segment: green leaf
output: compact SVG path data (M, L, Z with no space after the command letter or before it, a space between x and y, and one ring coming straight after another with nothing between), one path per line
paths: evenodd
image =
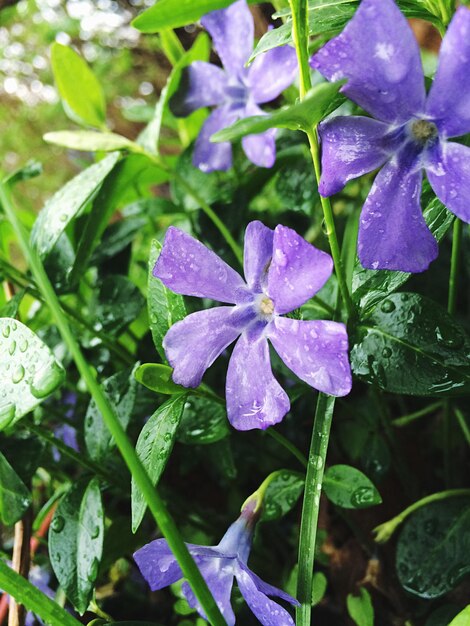
M209 12L227 7L235 1L233 0L160 0L134 19L130 24L138 30L145 33L154 33L166 28L178 28L195 22ZM251 3L256 0L250 0Z
M105 380L101 386L123 428L127 429L134 407L136 395L136 382L134 376L137 364L132 370L128 369L117 373ZM105 424L102 416L93 399L88 406L85 418L84 435L86 446L91 458L97 461L102 461L116 444Z
M374 626L374 611L371 598L369 592L364 587L360 587L360 596L355 596L352 594L348 594L347 599L347 608L350 616L357 626Z
M470 626L470 605L469 605L455 617L449 625L450 626Z
M157 240L153 240L151 246L148 269L148 293L147 297L150 329L155 346L163 361L167 362L162 343L165 336L171 326L175 323L183 319L186 315L186 310L183 297L169 290L157 277L153 276L153 270L162 248L161 244Z
M17 316L20 304L26 292L24 289L21 289L9 300L0 309L0 317L6 317L13 318Z
M326 576L323 572L314 572L312 584L312 600L311 602L312 606L318 605L325 595L328 583Z
M102 554L104 530L104 516L98 480L94 479L90 482L85 479L73 485L70 490L61 501L54 515L49 532L49 554L52 567L59 583L64 590L68 598L81 615L85 612L91 598Z
M425 626L450 626L453 619L459 613L459 609L456 605L452 604L446 604L441 606L432 612L428 617L426 621Z
M301 102L281 108L274 113L244 118L212 135L211 141L220 142L238 140L248 135L262 133L271 128L287 128L293 130L299 130L310 131L312 127L320 122L331 107L332 101L345 81L340 81L335 83L322 83L314 87Z
M354 509L364 508L380 504L382 501L380 494L370 479L359 470L348 465L339 464L329 467L326 471L324 477L323 488L325 493L331 502L343 508Z
M54 77L61 97L64 103L66 112L73 121L100 128L105 127L106 115L106 106L104 94L98 80L82 57L69 47L56 42L51 45L51 60Z
M141 153L142 149L135 143L123 136L109 132L83 131L57 131L47 133L42 137L46 142L64 147L69 149L81 151L94 151L111 152L125 150L130 152Z
M44 622L51 626L81 626L81 622L77 620L67 611L54 601L47 596L22 576L13 570L2 560L0 560L0 588L7 594L15 598L18 604L24 605L26 609L41 617Z
M416 511L405 523L398 540L396 554L396 569L400 583L406 591L421 598L430 599L441 597L455 587L470 571L470 534L467 530L470 526L470 500L466 498L454 498L427 504Z
M5 178L4 182L12 186L20 182L27 181L41 175L43 172L43 167L41 162L35 159L31 159L23 166L14 171Z
M173 369L167 365L150 363L141 365L136 371L135 376L136 380L152 391L166 395L171 395L184 393L188 390L186 388L173 382L172 377Z
M31 234L31 244L43 259L50 252L68 225L93 198L97 193L103 182L115 166L120 157L118 153L107 156L101 161L89 167L76 176L63 187L51 198L47 201L37 218Z
M260 519L264 521L270 521L278 519L282 517L286 514L294 507L303 491L304 487L304 478L300 473L289 470L280 470L269 484L264 497L263 506Z
M389 294L396 290L410 278L412 274L403 272L384 270L371 270L363 268L357 259L353 274L352 291L353 300L362 309L362 317L366 316L369 312ZM424 211L424 217L429 228L438 241L442 239L452 224L455 218L440 202L437 198L433 198Z
M12 425L37 406L60 386L64 380L65 374L63 367L58 363L50 349L43 343L39 337L23 324L11 318L0 318L0 376L2 383L2 394L0 398L0 430Z
M8 462L4 456L0 453L0 521L7 526L11 526L21 519L32 502L32 498L26 486Z
M94 251L90 260L91 264L100 265L104 262L114 257L127 248L133 241L137 235L146 225L148 221L146 218L139 216L129 216L110 225L105 231L102 238L101 245Z
M178 395L171 398L161 405L144 426L139 436L136 447L136 451L153 484L157 485L171 453L186 400L185 395ZM132 479L132 531L136 532L144 516L147 506L144 496Z
M93 313L91 318L96 328L103 328L106 333L117 335L127 326L136 319L145 304L145 300L140 291L132 281L125 276L119 275L108 275L101 282L98 291L95 296L92 308Z
M462 327L440 306L429 299L414 293L399 293L388 296L369 318L358 325L351 355L351 363L354 374L368 383L374 384L387 391L395 393L436 397L462 394L470 392L470 339Z
M230 432L229 430L225 406L219 402L209 398L194 396L190 396L185 403L183 414L178 432L178 441L184 444L193 445L199 445L210 444L220 440L228 436Z

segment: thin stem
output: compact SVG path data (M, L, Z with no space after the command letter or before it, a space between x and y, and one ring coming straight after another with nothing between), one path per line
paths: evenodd
M463 433L465 439L468 445L470 446L470 429L465 418L465 417L461 411L456 407L454 407L454 412Z
M303 99L312 86L309 64L308 49L308 4L307 0L290 0L292 15L292 34L297 54L300 74L300 98Z
M0 201L7 217L14 230L21 248L29 264L37 285L54 318L61 335L73 358L78 370L85 382L97 406L110 433L114 438L118 448L158 525L170 548L181 567L203 609L213 626L225 626L225 621L204 580L163 502L143 466L107 398L96 379L96 373L88 364L70 328L66 317L39 257L30 246L28 236L17 216L17 212L13 206L7 185L0 184Z
M460 219L456 218L454 222L453 231L451 265L449 279L448 302L448 312L453 315L455 314L456 310L458 286L458 279L460 271L461 250L463 230L463 223Z
M419 410L403 416L392 420L391 424L396 427L403 427L420 418L430 414L434 412L443 406L442 400L431 404L424 408Z
M301 464L305 468L307 467L308 463L307 459L297 447L281 434L272 428L268 428L265 432L291 453Z
M313 571L320 499L331 424L335 402L335 398L320 393L318 397L307 469L301 522L298 567L297 598L301 605L296 609L297 626L310 626L311 622L312 589L313 581Z

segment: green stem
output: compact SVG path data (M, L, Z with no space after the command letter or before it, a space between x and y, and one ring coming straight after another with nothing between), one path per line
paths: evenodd
M0 203L16 235L20 246L29 264L37 285L54 318L60 333L74 360L78 370L85 382L97 406L110 433L116 442L118 448L145 500L155 520L191 586L210 622L215 626L225 626L225 622L199 570L191 556L165 505L147 474L114 411L96 379L96 374L88 364L70 328L57 297L39 257L30 246L28 236L19 220L11 200L8 188L0 183Z
M417 501L408 507L398 515L384 523L376 527L373 531L375 535L375 541L379 543L384 543L389 540L392 535L399 525L414 512L420 508L431 503L449 498L449 497L470 496L470 489L461 488L463 489L456 489L439 492L425 497Z
M281 434L272 428L268 428L265 432L291 453L301 464L305 468L307 467L308 463L307 459L297 447Z
M310 626L311 622L312 589L313 581L313 570L315 555L315 549L322 484L331 424L335 402L335 398L320 393L318 397L307 469L301 522L298 567L297 598L301 605L296 609L297 626Z
M465 439L468 445L470 446L470 429L465 418L464 414L456 407L454 407L454 412L463 433Z
M0 560L0 588L6 593L14 598L18 603L23 605L29 610L38 615L48 624L52 626L81 626L81 623L55 602L34 586L30 582L13 570L2 560Z
M391 424L396 427L402 427L407 425L415 420L430 414L442 407L443 403L440 401L431 404L424 408L419 410L403 416L392 420Z
M458 280L460 269L461 250L463 230L463 223L460 219L456 218L454 222L453 229L452 254L451 259L451 265L449 279L448 304L448 312L453 315L455 314L456 310L458 286Z

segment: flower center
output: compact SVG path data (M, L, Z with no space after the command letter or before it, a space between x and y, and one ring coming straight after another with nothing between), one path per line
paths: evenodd
M436 126L433 122L421 119L416 121L412 123L411 128L411 132L415 140L420 143L424 144L430 140L435 138L438 134L438 130Z
M262 298L259 304L259 307L262 314L268 316L273 315L274 311L274 304L273 300L266 296Z

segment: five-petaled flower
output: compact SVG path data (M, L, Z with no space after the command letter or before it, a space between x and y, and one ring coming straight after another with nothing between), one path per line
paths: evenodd
M242 509L240 517L230 526L218 545L211 547L187 544L189 551L195 560L228 626L235 625L235 619L230 600L233 583L235 577L240 590L249 607L263 626L294 626L294 622L286 610L267 596L276 596L293 604L297 604L296 600L281 590L263 581L247 567L247 563L250 553L253 533L258 515L256 499L249 499ZM165 539L158 539L146 545L134 554L134 558L141 572L152 590L157 590L172 584L183 578L183 574ZM201 616L205 617L204 613L188 583L184 582L182 590L191 607L197 609Z
M288 396L273 376L270 363L268 338L283 361L299 378L320 391L337 396L347 395L351 388L351 375L348 357L348 338L344 324L325 320L301 321L281 316L298 308L319 291L332 273L332 257L308 243L292 229L279 225L273 231L258 221L248 223L245 235L244 270L246 281L212 251L186 233L174 227L168 229L162 250L153 272L167 287L180 294L208 298L236 305L217 307L193 313L171 327L165 337L163 344L170 365L174 368L173 381L187 387L198 387L205 371L224 350L239 337L229 361L226 385L227 414L232 425L239 430L268 427L280 421L290 408Z
M244 67L253 50L254 30L253 19L245 0L239 0L227 8L211 12L202 18L201 23L209 32L224 69L212 64L200 61L194 62L184 71L180 88L170 102L170 108L175 115L185 116L202 107L216 106L204 124L195 144L193 163L203 171L226 170L232 166L232 148L230 142L210 143L210 136L241 118L263 114L259 106L278 97L284 89L292 83L297 73L297 63L295 51L291 46L278 47L258 56L249 68ZM275 160L275 129L260 134L243 138L242 146L248 158L258 166L272 167Z
M438 255L437 243L426 224L420 208L420 197L423 167L436 196L458 217L470 223L470 148L447 139L470 133L470 11L463 7L457 10L442 43L436 76L427 97L418 45L406 20L392 0L363 0L354 16L341 34L332 40L313 56L311 64L330 80L348 79L342 91L372 116L334 117L320 127L322 146L322 174L319 190L324 197L340 191L347 181L382 166L362 210L358 242L358 256L364 268L391 269L412 272L424 271Z

